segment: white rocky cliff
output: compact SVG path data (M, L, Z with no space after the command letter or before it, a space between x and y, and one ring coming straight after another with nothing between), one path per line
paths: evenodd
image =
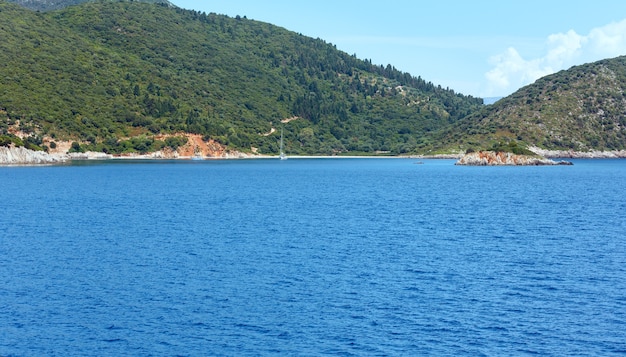
M0 147L0 165L26 165L49 164L58 164L69 160L68 155L51 155L45 152L29 150L23 147L12 147Z

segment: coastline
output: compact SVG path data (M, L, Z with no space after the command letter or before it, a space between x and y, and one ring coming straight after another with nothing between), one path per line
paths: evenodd
M35 151L27 149L23 147L0 147L0 166L38 165L57 165L66 163L70 158L66 155L49 154L42 151Z
M621 159L626 158L626 150L600 151L594 150L586 152L573 151L548 150L535 147L529 147L528 149L536 153L537 154L547 158L565 158L588 159Z
M269 155L249 154L237 152L225 152L217 156L184 156L170 153L158 152L143 154L134 154L114 155L98 152L72 153L50 153L29 150L22 147L0 147L0 166L49 165L59 165L74 161L124 160L231 160L254 159L278 159L279 155ZM546 158L555 159L563 158L586 159L626 159L626 150L616 151L593 151L585 152L545 150L531 146L530 150ZM288 156L289 159L420 159L461 159L464 155L463 153L453 154L416 155L381 156L371 155L360 156L356 155L302 155Z

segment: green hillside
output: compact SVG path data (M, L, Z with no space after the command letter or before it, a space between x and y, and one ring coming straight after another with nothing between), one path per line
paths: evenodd
M592 150L626 150L626 57L623 56L578 66L542 78L492 105L484 107L446 130L437 139L438 146L457 149L484 147L500 141L517 141L547 149L585 151Z
M15 3L32 10L39 11L48 11L60 9L64 8L68 6L76 5L95 0L7 0L7 1ZM160 3L172 5L166 0L136 0L139 1L149 3ZM124 1L122 0L108 0L111 1ZM134 1L132 0L126 0L129 1Z
M291 154L318 154L391 152L395 154L418 151L433 145L431 133L458 121L483 105L481 99L464 96L398 70L391 65L381 66L345 53L320 39L312 39L273 25L243 18L201 13L167 6L134 2L94 2L43 13L34 12L0 0L0 114L7 117L0 125L0 134L19 122L22 129L33 132L35 137L48 136L82 142L82 149L112 152L151 150L149 136L159 133L197 133L235 149L271 154L278 152L278 128L284 127L287 152ZM140 144L129 143L130 137L149 138ZM288 118L298 118L287 123L280 122Z

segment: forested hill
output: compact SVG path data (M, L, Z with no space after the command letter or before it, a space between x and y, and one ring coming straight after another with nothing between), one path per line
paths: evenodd
M609 151L626 150L626 56L576 66L542 78L493 104L485 107L457 123L437 139L438 145L459 148L475 148L502 141L515 141L546 149L584 151L592 150Z
M45 136L81 141L81 149L113 152L151 150L151 136L158 133L197 133L235 149L269 154L278 152L279 127L284 127L286 148L289 153L323 154L386 151L393 153L415 152L432 145L430 133L457 121L482 106L482 100L462 95L395 69L392 65L381 66L345 53L321 39L313 39L270 24L239 17L229 17L140 2L91 2L54 11L40 13L0 0L0 115L8 118L0 123L0 135L19 123L22 129L33 133L33 140ZM142 138L128 144L131 137Z
M70 6L92 1L95 0L7 0L7 1L15 3L32 10L41 11L47 11L61 9ZM169 1L165 0L136 0L149 3L161 3L165 4L172 5ZM112 1L124 1L122 0L109 0ZM129 1L134 1L132 0L126 0Z

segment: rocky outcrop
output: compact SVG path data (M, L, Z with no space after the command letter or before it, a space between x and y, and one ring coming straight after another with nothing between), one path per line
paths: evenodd
M23 147L0 147L0 165L30 165L53 164L60 164L70 159L67 155L51 155L42 151L35 151L27 149Z
M86 152L84 153L69 153L65 156L69 157L69 159L74 160L106 160L111 159L114 157L112 155L104 153L98 152Z
M142 154L132 153L120 155L112 155L98 152L70 153L65 154L57 153L49 154L42 151L35 151L27 149L23 147L12 147L0 147L0 166L15 165L46 165L59 164L75 160L99 160L122 159L190 159L196 156L181 156L179 152L168 149L150 153ZM197 157L201 158L228 159L244 159L258 157L262 156L242 153L234 151L224 151L209 152L205 156L201 151Z
M571 165L571 162L561 161L556 161L540 157L525 155L518 155L507 152L481 151L466 154L459 160L454 165L483 166L529 166L552 165Z

